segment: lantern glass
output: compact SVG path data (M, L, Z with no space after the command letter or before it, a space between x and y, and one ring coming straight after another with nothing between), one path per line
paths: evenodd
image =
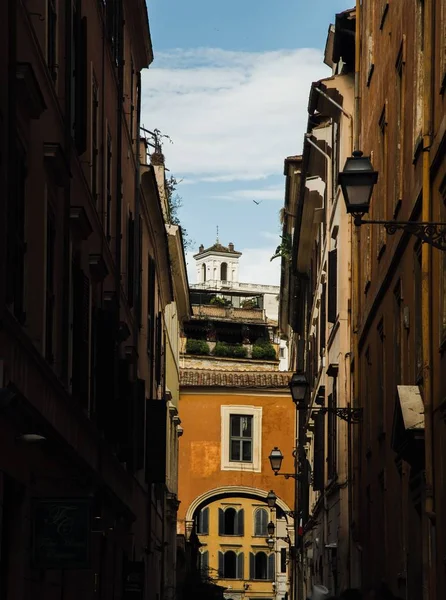
M289 383L290 390L293 401L297 404L303 404L305 399L308 387L308 383L304 374L298 373L294 373Z
M270 521L267 526L267 531L269 536L273 536L275 531L275 526L273 522L271 521Z
M267 499L266 497L267 503L269 508L274 508L276 504L277 497L274 492L273 490L270 490L267 495Z
M370 202L374 187L378 178L378 174L373 168L370 158L362 155L362 152L355 151L352 157L347 158L343 171L338 174L338 182L342 189L347 211L347 213L364 214L369 212Z
M266 539L268 547L271 551L274 547L274 545L275 541L274 538L270 537Z
M278 447L274 447L269 456L269 458L271 465L272 470L276 473L280 470L282 463L283 459L283 455Z

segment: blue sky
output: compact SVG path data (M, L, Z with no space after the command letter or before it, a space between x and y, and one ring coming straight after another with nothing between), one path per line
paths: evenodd
M155 61L143 77L142 124L149 129L157 128L169 135L173 143L165 143L166 166L181 182L178 189L183 205L180 211L180 220L194 243L188 255L190 282L194 282L194 262L191 256L201 243L207 246L215 242L217 225L220 241L225 245L231 241L242 251L240 280L244 281L279 284L279 260L269 260L279 241L279 211L283 203L284 188L283 161L286 156L301 152L309 87L312 81L331 74L321 60L328 28L336 13L354 6L354 0L237 0L187 0L147 0Z

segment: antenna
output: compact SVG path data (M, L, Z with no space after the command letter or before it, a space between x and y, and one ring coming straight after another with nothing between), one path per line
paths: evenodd
M219 242L219 228L218 224L216 228L217 232L217 238L216 240L218 244Z

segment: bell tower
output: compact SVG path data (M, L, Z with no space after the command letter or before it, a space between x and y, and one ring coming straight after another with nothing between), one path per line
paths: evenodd
M217 236L216 243L210 247L205 249L204 244L200 245L198 253L193 256L196 262L197 284L219 288L223 286L229 286L239 282L239 259L242 253L236 251L232 242L226 247L220 244Z

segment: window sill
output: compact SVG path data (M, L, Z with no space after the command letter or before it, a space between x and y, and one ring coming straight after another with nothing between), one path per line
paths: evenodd
M226 471L257 472L261 472L261 469L259 467L255 468L253 463L229 463L222 465L221 470Z

